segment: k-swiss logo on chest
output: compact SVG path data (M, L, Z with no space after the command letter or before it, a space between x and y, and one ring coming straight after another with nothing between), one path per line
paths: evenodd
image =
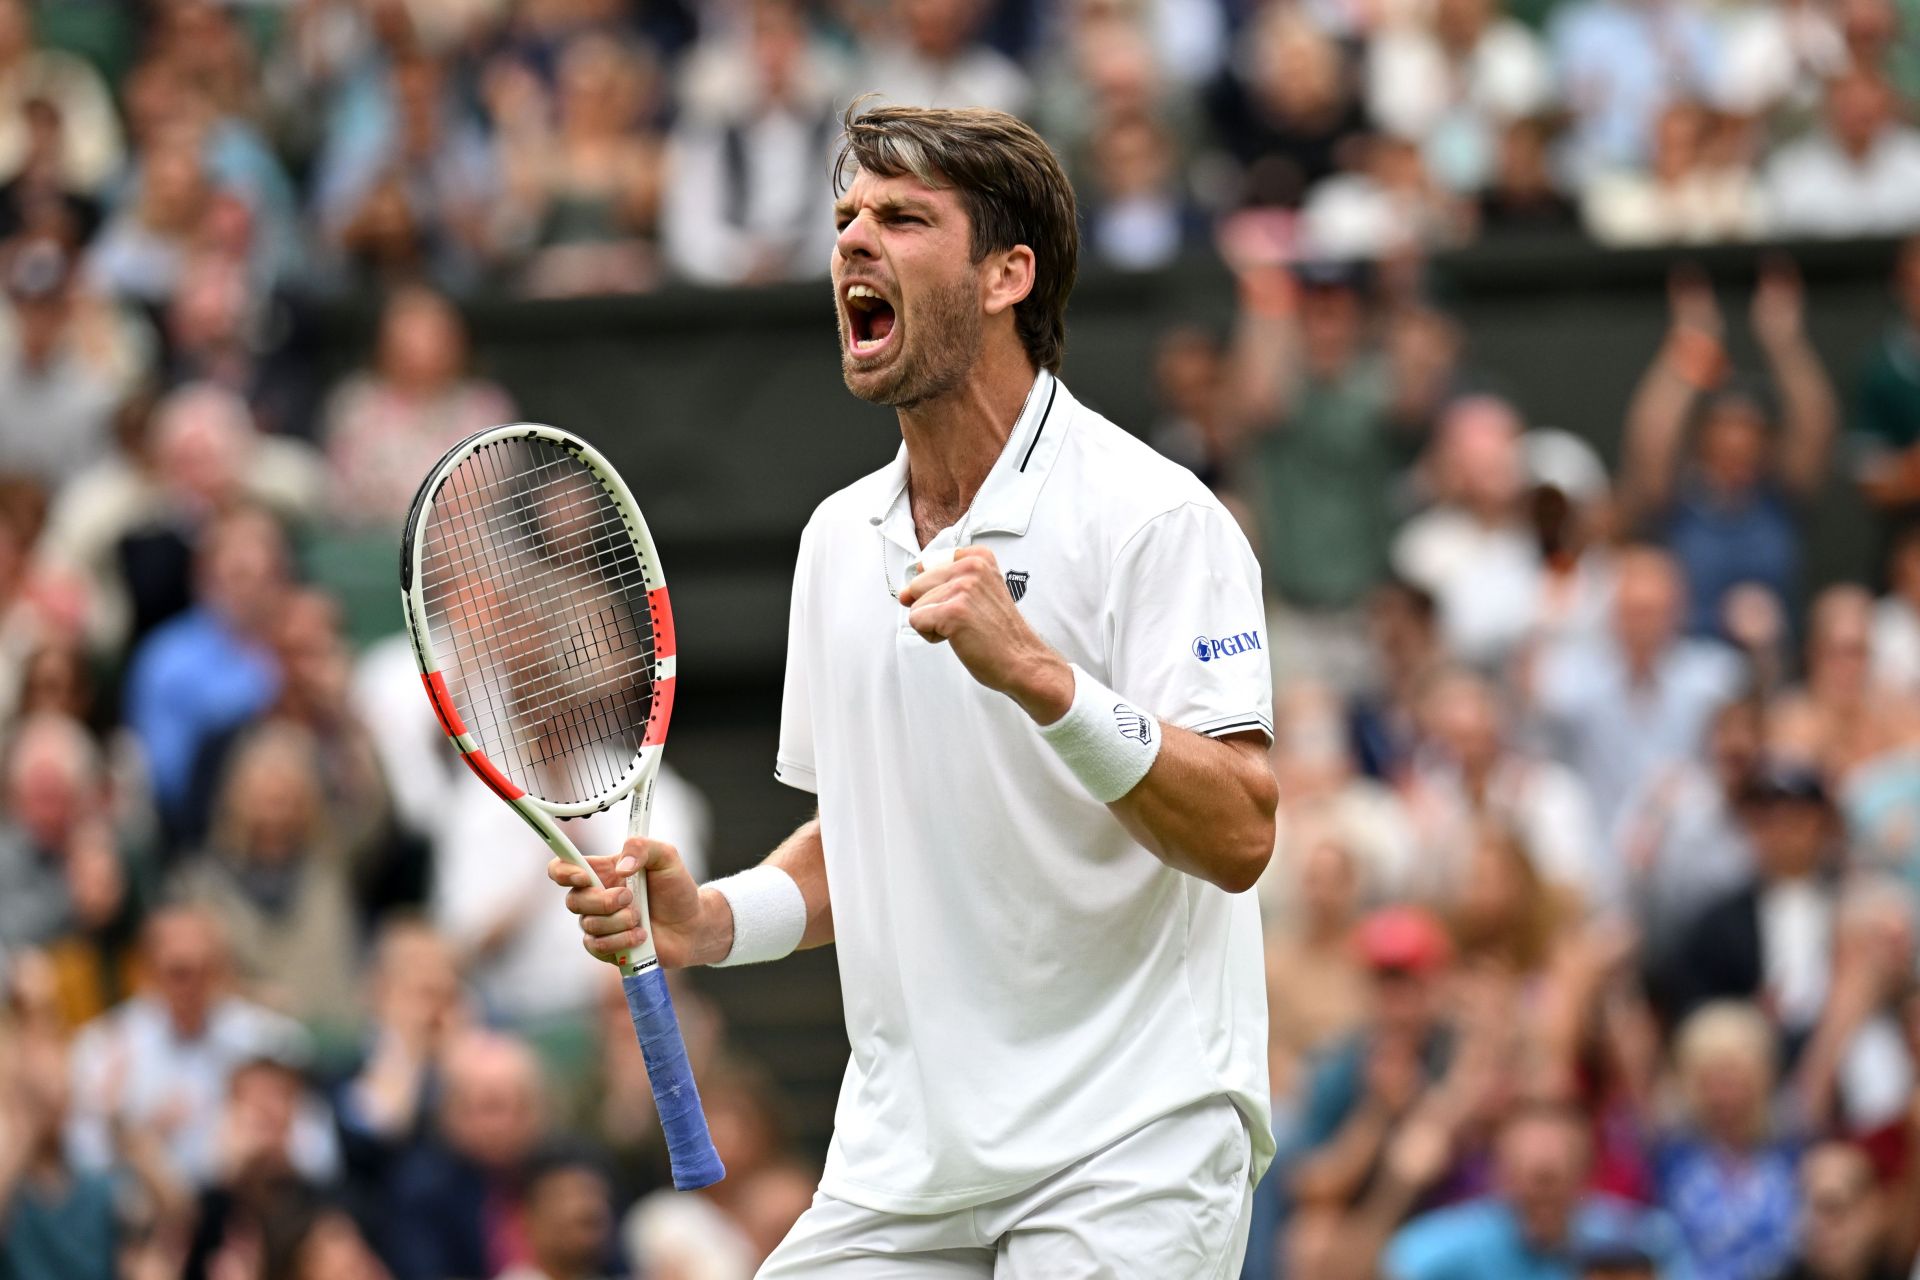
M1027 592L1030 575L1028 571L1010 570L1005 573L1005 582L1011 597L1015 603L1019 603L1024 597Z

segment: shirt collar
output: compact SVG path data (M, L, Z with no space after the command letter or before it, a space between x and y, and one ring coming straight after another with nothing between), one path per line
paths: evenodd
M1063 445L1076 401L1053 373L1042 369L1037 375L1006 444L961 521L959 531L965 536L991 531L1022 535L1027 531L1038 495ZM893 522L889 518L907 506L908 461L904 441L878 487L879 501L870 513L869 522L884 529Z

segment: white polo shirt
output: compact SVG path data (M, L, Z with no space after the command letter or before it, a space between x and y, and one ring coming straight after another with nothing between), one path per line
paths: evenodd
M976 683L949 648L922 640L893 596L916 558L904 448L893 464L823 501L803 533L794 589L777 777L818 797L851 1056L821 1188L832 1196L887 1213L947 1212L1014 1194L1156 1118L1207 1097L1229 1096L1248 1118L1256 1179L1271 1158L1264 985L1257 902L1172 870L1134 842L1107 808L1087 795L1013 701ZM1213 735L1270 731L1271 689L1257 561L1235 521L1194 476L1084 407L1044 371L970 511L928 547L980 544L994 551L1029 624L1062 655L1171 725Z

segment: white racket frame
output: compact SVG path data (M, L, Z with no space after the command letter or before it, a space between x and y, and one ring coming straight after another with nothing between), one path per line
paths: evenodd
M646 837L650 827L654 787L662 760L677 673L675 637L665 578L651 533L630 491L605 457L578 436L541 423L514 423L488 429L468 438L446 455L423 484L408 519L403 546L403 604L414 655L429 697L449 738L474 774L519 814L557 856L595 876L591 866L555 820L599 813L631 794L627 837ZM483 447L510 440L541 440L560 446L579 459L616 504L647 573L655 650L655 681L646 741L619 780L605 792L584 802L556 803L528 794L497 768L467 731L452 698L434 646L424 598L422 563L426 530L437 496L450 472ZM628 880L645 939L638 949L615 959L623 975L630 976L658 967L643 869Z

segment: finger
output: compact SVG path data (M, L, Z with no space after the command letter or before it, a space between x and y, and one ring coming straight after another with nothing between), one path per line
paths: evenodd
M632 903L633 897L632 890L623 883L616 883L615 887L606 889L573 889L566 895L565 903L568 910L582 917L602 917L611 915Z
M956 549L954 562L959 563L966 560L980 561L986 569L997 571L997 558L989 548L978 545L969 545Z
M639 927L638 913L629 906L606 915L584 915L580 922L583 932L592 937L609 937Z
M558 885L568 888L591 888L591 877L586 871L575 864L559 857L554 857L549 862L547 869L548 878Z
M956 623L952 604L921 604L910 612L908 620L915 630L930 643L940 643L949 638Z
M583 946L589 954L602 961L615 962L640 946L646 937L641 930L633 930L608 937L583 937Z
M955 560L922 570L910 578L902 588L898 598L901 605L910 607L914 603L963 572L961 561Z

